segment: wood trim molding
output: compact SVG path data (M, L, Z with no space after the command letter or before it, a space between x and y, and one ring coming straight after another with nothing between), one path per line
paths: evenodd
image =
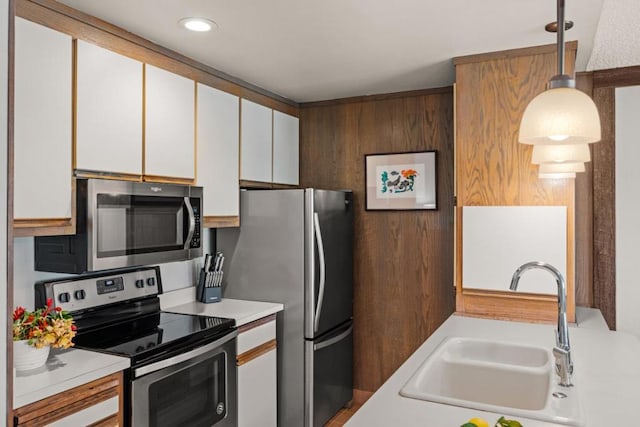
M354 389L353 392L353 402L360 405L362 405L375 393L372 391L368 391L356 389Z
M557 51L557 44L550 44L546 45L536 46L525 48L519 48L501 51L463 56L453 58L453 64L456 65L487 61L492 60L512 58L524 56L530 56L543 54L554 53ZM570 41L565 43L565 48L567 53L573 50L574 56L578 46L578 41Z
M183 178L167 177L152 175L143 175L143 182L151 182L169 184L178 184L191 185L195 185L195 179Z
M441 94L453 93L453 86L445 86L447 87L425 89L408 91L391 93L352 97L321 101L301 103L299 108L309 108L327 106L331 106L354 103L371 102L402 98Z
M595 89L599 88L620 87L640 85L640 66L632 66L626 67L593 71L593 88Z
M486 291L487 292L480 291L474 292L466 291L462 294L458 294L462 302L462 310L458 310L456 314L464 316L473 317L491 318L501 320L505 320L526 321L536 323L553 323L557 321L557 298L550 296L533 296L519 293L512 296ZM571 323L575 321L574 313L567 313L568 319Z
M616 234L615 201L615 88L610 87L594 88L593 98L599 110L602 132L602 140L592 146L593 184L593 297L595 308L600 309L610 329L616 330L616 247L615 238Z
M14 416L16 424L20 425L25 424L32 426L43 426L104 401L121 395L123 376L121 371L86 384L19 408L14 411Z
M119 180L137 182L142 182L142 175L131 174L111 172L92 171L88 170L82 170L78 169L73 172L77 178L96 179L100 179Z
M76 233L76 228L71 219L63 220L57 220L14 220L14 230L13 237L20 237L45 236L58 235L72 235Z
M205 216L203 219L203 228L216 228L239 227L240 225L240 216Z
M267 182L246 180L240 180L239 183L241 188L266 189L294 189L301 187L297 185L283 184Z
M243 325L238 328L238 334L242 334L243 333L261 326L276 320L276 314L272 314L272 315L267 316L252 322Z
M260 345L237 356L237 366L241 366L277 348L277 342L275 338Z
M286 112L293 112L297 117L298 104L291 100L259 87L192 59L179 53L159 45L114 25L53 0L17 0L18 8L18 15L31 20L40 19L46 11L52 12L66 18L88 26L95 31L103 32L107 38L115 37L154 53L181 63L196 71L209 75L213 87L235 94L262 104L268 103L270 107ZM45 25L53 25L48 22L44 22Z

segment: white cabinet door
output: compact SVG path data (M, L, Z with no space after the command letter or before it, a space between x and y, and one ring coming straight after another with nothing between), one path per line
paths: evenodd
M273 182L282 184L299 185L299 119L284 113L278 111L274 111L273 116Z
M274 349L238 367L238 427L275 427L277 423L277 350Z
M76 169L142 175L142 118L143 96L143 67L142 63L78 39L77 44L77 82Z
M15 97L14 108L15 144L14 183L15 187L14 206L14 217L20 219L71 218L72 179L72 40L70 36L20 18L15 18Z
M202 186L204 190L203 216L239 216L239 98L235 96L198 83L197 88L197 120L198 174L197 185Z
M272 182L272 111L271 109L244 99L241 99L241 168L240 173L241 179L245 180L265 182Z
M186 78L150 65L146 65L145 84L145 174L166 177L195 179L195 81Z

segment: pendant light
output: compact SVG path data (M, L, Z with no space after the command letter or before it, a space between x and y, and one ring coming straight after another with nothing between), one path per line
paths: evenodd
M573 162L573 163L543 164L539 165L539 173L543 174L560 173L570 173L583 172L585 171L585 167L584 163L578 162Z
M551 163L586 162L590 161L590 152L588 144L554 144L552 145L534 145L532 155L532 164L538 164Z
M565 23L564 14L565 0L557 0L557 23L555 27L557 32L558 74L552 77L548 83L548 89L534 98L526 108L521 121L519 135L519 143L538 145L569 145L595 143L601 139L600 121L597 109L592 99L588 96L575 88L575 80L564 74L564 62L565 52L564 39ZM566 149L564 158L557 158L555 162L573 162L584 161L584 148L574 152ZM546 27L548 31L553 31L551 24ZM577 153L581 150L581 158Z
M539 173L538 177L542 179L563 179L576 178L576 173L566 172L568 173Z

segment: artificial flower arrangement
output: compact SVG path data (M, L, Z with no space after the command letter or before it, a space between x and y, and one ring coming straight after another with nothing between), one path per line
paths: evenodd
M48 346L65 349L74 345L72 341L76 333L76 326L74 325L72 316L58 307L53 308L53 302L50 297L46 302L46 307L38 309L34 311L27 311L22 307L18 307L14 310L13 317L13 341L27 340L29 345L39 349Z

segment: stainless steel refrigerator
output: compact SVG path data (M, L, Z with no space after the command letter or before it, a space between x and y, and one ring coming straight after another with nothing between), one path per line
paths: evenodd
M321 427L343 406L352 399L353 379L353 285L353 196L351 191L331 191L312 189L286 189L282 190L245 190L241 192L241 225L239 229L222 229L217 231L217 250L223 251L226 258L223 297L284 303L284 310L277 319L278 357L278 425L282 427Z

